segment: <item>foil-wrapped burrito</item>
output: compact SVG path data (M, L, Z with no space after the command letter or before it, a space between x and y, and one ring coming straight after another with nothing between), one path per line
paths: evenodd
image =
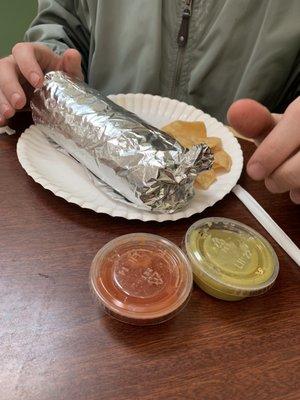
M194 194L193 183L198 173L211 168L213 157L209 147L205 145L199 145L188 150L184 148L176 141L163 132L151 126L134 114L124 109L84 83L73 79L61 72L50 72L45 76L45 80L42 88L35 91L31 104L34 122L38 124L43 133L55 142L86 167L96 176L132 203L148 210L172 213L186 206Z

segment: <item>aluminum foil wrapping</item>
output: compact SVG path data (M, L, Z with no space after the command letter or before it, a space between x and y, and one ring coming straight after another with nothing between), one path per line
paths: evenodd
M72 79L62 72L51 72L46 75L43 87L35 92L31 104L34 122L38 124L43 133L55 142L86 167L95 175L132 203L148 210L172 213L186 206L194 194L193 183L198 173L211 168L213 157L208 146L204 145L195 146L189 150L185 149L176 141L158 129L151 126L132 113L127 111L84 83Z

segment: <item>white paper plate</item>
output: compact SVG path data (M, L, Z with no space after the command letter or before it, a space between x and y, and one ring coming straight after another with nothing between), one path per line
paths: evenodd
M69 202L94 211L120 217L145 221L155 220L160 222L170 220L175 220L188 217L196 213L200 213L220 200L234 187L240 176L243 165L243 156L239 143L226 126L194 107L178 101L145 94L122 94L109 96L114 102L135 113L149 123L159 128L175 120L182 120L193 121L200 120L205 122L209 136L215 136L222 139L223 147L231 156L233 162L231 172L221 176L207 191L197 191L194 198L186 209L173 214L161 214L148 212L113 200L102 190L94 184L86 170L70 156L62 154L51 145L37 127L32 126L23 133L18 141L17 150L18 157L22 166L31 177L45 188Z

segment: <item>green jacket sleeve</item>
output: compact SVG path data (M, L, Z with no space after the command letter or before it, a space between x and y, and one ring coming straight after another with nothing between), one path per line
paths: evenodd
M75 0L38 0L38 14L25 34L24 40L31 42L39 42L45 44L59 54L63 53L67 48L75 48L80 52L83 58L83 66L86 72L89 54L89 47L90 35L83 19L84 14L80 12L78 2Z

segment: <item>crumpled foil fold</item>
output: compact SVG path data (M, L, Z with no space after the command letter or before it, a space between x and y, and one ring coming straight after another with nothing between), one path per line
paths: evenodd
M95 175L130 202L141 208L151 211L173 213L185 207L194 195L194 180L200 172L212 168L213 156L209 147L205 144L192 147L190 150L185 149L176 141L163 132L147 123L134 114L124 109L84 83L72 78L61 72L49 72L45 77L43 87L35 91L31 104L33 119L44 134L60 146Z

